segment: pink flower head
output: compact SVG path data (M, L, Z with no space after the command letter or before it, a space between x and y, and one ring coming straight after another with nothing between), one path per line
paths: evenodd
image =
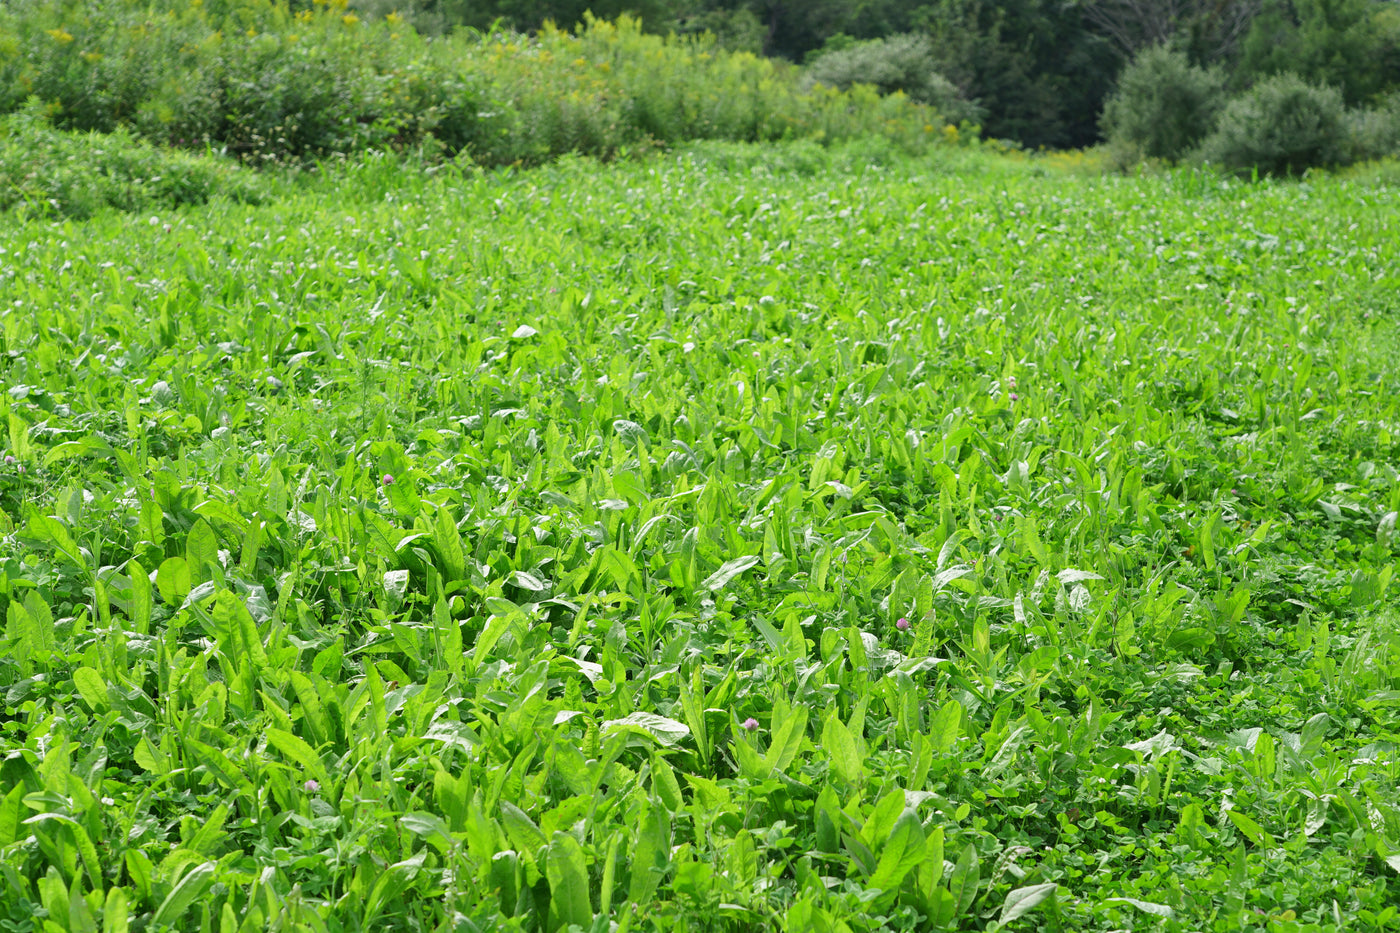
M393 485L395 481L393 474L385 473L382 477L381 481L382 485L387 486Z
M317 793L320 789L319 782L313 779L306 781L303 786L304 791L308 793Z
M759 721L752 717L748 717L742 724L745 729L749 731L754 731L760 726Z
M896 622L896 628L902 631L907 630L910 626L909 618L901 617Z

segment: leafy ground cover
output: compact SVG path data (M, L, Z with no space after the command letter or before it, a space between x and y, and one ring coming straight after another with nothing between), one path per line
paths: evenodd
M608 167L577 159L527 172L416 171L372 157L260 205L220 204L74 221L10 218L0 229L6 459L0 473L5 648L0 659L0 913L5 930L1023 930L1381 930L1399 924L1400 815L1394 710L1400 698L1400 616L1393 608L1400 484L1400 315L1396 188L1345 180L1247 184L1186 172L1146 178L1080 177L949 148L919 160L882 160L877 150L713 145Z

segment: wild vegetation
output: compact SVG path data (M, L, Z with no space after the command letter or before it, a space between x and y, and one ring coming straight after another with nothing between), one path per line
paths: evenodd
M1400 97L1357 61L1388 61L1386 9L1363 3L810 4L800 28L787 3L667 5L677 34L658 37L627 16L564 31L509 3L425 3L406 10L239 0L87 5L15 0L0 10L0 929L20 933L750 930L1382 931L1400 927L1400 803L1394 710L1400 699L1400 616L1394 609L1400 482L1400 263L1395 162L1324 174L1400 147ZM1107 77L1131 60L1102 114L1107 148L1040 156L977 131L1034 144L1094 134Z
M1394 709L1400 694L1400 620L1393 608L1400 486L1400 320L1395 187L1339 179L1246 183L1188 170L1135 178L1048 173L1041 163L946 147L912 159L875 143L707 144L611 166L575 157L529 171L491 172L365 156L248 205L230 201L66 220L11 213L0 227L5 446L1 477L0 915L7 930L897 930L948 929L1385 930L1397 925L1400 825Z
M27 109L63 130L108 132L120 127L163 146L225 153L252 166L303 165L365 151L426 149L427 157L480 165L533 165L570 152L608 158L697 139L748 141L806 138L827 142L874 136L914 153L944 140L948 119L932 106L862 84L843 91L802 86L798 69L783 62L719 49L713 37L659 37L643 33L635 20L589 21L574 34L549 27L531 37L505 31L427 41L397 15L364 21L340 2L299 11L280 3L161 0L151 7L124 2L87 7L42 0L23 0L0 8L0 113Z

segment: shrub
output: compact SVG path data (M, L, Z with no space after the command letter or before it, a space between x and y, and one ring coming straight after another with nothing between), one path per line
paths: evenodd
M1183 54L1161 45L1141 52L1121 75L1117 88L1106 104L1102 120L1102 127L1111 147L1120 151L1130 146L1146 157L1178 161L1200 142L1211 130L1224 102L1222 72L1192 66Z
M1400 93L1396 93L1377 107L1353 109L1348 115L1348 132L1354 157L1359 160L1373 160L1400 155Z
M1345 106L1340 92L1333 88L1312 86L1293 74L1286 74L1266 79L1226 106L1213 133L1204 142L1199 153L1205 160L1235 172L1257 171L1269 175L1293 175L1314 167L1330 167L1350 162L1351 151Z
M19 209L37 213L83 218L108 207L129 211L203 203L218 195L242 202L260 202L264 196L264 183L254 173L222 159L159 148L136 139L122 128L110 134L65 132L53 128L37 104L0 120L0 210Z
M213 146L252 164L302 163L371 149L419 147L487 165L540 162L570 151L600 157L696 139L763 140L807 137L826 143L871 133L914 151L938 142L943 120L959 117L892 93L880 99L870 87L803 89L796 65L723 49L712 34L663 38L643 33L639 21L624 16L612 23L590 17L575 33L546 27L533 36L463 31L428 41L394 13L372 21L347 11L345 0L325 0L296 11L283 0L148 0L112 0L85 12L70 0L13 0L0 4L0 113L13 111L30 95L44 101L60 128L109 130L127 126L149 140L201 150ZM924 95L955 97L950 86L925 76Z
M872 85L885 95L901 91L911 99L932 106L948 123L978 122L982 115L980 108L966 99L954 84L938 72L932 42L925 36L907 34L881 39L840 45L822 53L808 64L802 86L809 88L816 84L844 90L856 84Z

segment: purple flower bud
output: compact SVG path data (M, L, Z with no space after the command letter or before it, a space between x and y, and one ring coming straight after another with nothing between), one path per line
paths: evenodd
M320 789L319 782L313 779L306 781L303 786L304 791L308 793L317 793Z
M902 631L906 630L910 627L910 623L908 619L903 616L896 621L896 628Z
M1019 396L1014 392L1009 394L1010 401L1014 402L1018 400Z
M749 717L742 724L745 729L749 731L754 731L759 727L759 723L754 717Z
M394 485L395 479L392 474L385 473L381 480L382 485L387 486Z
M11 455L5 455L4 462L8 465L13 464L16 462L14 457Z

